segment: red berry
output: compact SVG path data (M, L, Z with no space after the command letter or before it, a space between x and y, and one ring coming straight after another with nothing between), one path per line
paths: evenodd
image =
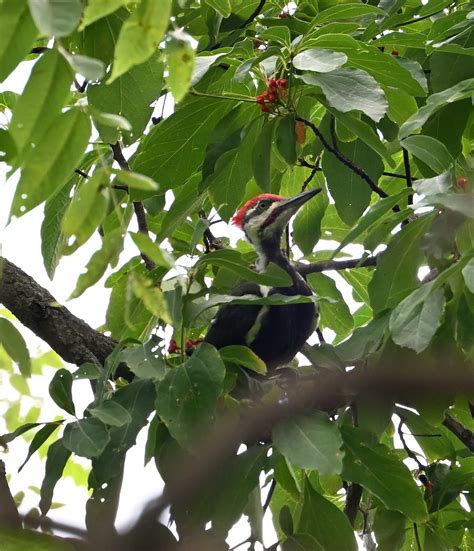
M179 349L179 348L175 339L171 339L171 340L168 347L168 353L171 354L176 353Z
M256 97L256 102L259 104L263 105L265 102L265 100L263 96L261 95L257 96Z
M391 55L392 54L394 56L399 56L399 53L397 49L392 49Z
M268 83L270 88L276 89L278 86L278 81L274 79L270 79Z
M288 84L288 80L286 79L278 79L277 82L278 87L285 89L286 89Z
M456 182L458 186L462 188L463 189L467 188L466 187L467 182L467 178L465 177L459 177Z
M278 17L282 19L290 17L289 16L289 14L287 12L283 11L282 10L278 16Z
M275 103L277 99L277 96L275 94L271 93L268 96L268 101L271 103Z
M271 112L272 110L268 104L263 104L265 105L261 105L261 111L264 112Z

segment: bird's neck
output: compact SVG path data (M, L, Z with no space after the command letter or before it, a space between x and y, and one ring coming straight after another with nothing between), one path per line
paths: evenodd
M290 262L288 258L281 249L280 244L281 243L263 242L255 247L257 252L258 257L256 265L256 270L259 272L265 272L270 262L273 262L286 271L292 279L294 285L300 284L301 277L298 273L295 268Z

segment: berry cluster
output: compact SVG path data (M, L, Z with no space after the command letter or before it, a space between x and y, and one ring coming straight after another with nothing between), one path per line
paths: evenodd
M203 342L203 339L187 339L185 345L185 351L187 355L191 355L194 350L199 344ZM180 353L180 348L177 343L175 339L171 339L168 348L168 354Z
M268 82L268 88L260 95L256 96L256 101L260 106L262 112L273 112L273 106L281 99L285 99L287 93L288 79L270 79Z

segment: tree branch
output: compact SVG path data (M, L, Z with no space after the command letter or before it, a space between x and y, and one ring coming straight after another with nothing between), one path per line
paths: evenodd
M445 418L443 421L443 425L455 435L470 451L474 453L474 433L462 425L459 421L449 414L446 414Z
M357 165L351 160L346 157L337 147L337 142L335 139L335 131L332 124L333 120L331 122L331 133L333 141L335 145L330 144L316 125L310 121L301 117L296 116L295 120L303 123L310 128L313 132L320 140L324 147L330 152L335 155L338 160L367 182L370 188L382 198L388 197L388 195L385 191L378 187L374 180L368 175L366 171Z
M146 213L142 201L133 201L133 205L138 225L139 232L149 235L148 231L148 227L146 219ZM113 154L113 158L119 165L122 170L131 171L130 167L122 152L119 142L114 143L116 144L110 144ZM142 253L141 256L148 271L153 271L156 267L155 263L146 255Z
M350 483L347 488L346 502L345 504L344 511L351 525L353 526L355 521L363 491L363 487L356 483Z
M6 471L4 462L0 460L0 528L16 529L20 529L22 526L21 520L17 508L6 479Z
M354 268L367 267L376 266L377 262L378 256L371 256L364 259L360 258L356 259L340 260L330 260L307 264L301 263L296 263L296 268L299 273L304 276L311 273L317 273L332 270L342 270Z
M107 357L113 350L117 344L114 340L91 328L87 323L73 315L66 307L60 305L50 293L19 268L7 260L0 257L0 302L15 315L20 322L43 340L67 362L78 365L88 362L103 365Z

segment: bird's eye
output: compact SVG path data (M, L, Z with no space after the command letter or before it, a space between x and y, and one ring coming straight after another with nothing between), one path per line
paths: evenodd
M269 201L265 200L260 200L258 204L258 208L260 211L264 211L265 210L269 207L270 203Z

